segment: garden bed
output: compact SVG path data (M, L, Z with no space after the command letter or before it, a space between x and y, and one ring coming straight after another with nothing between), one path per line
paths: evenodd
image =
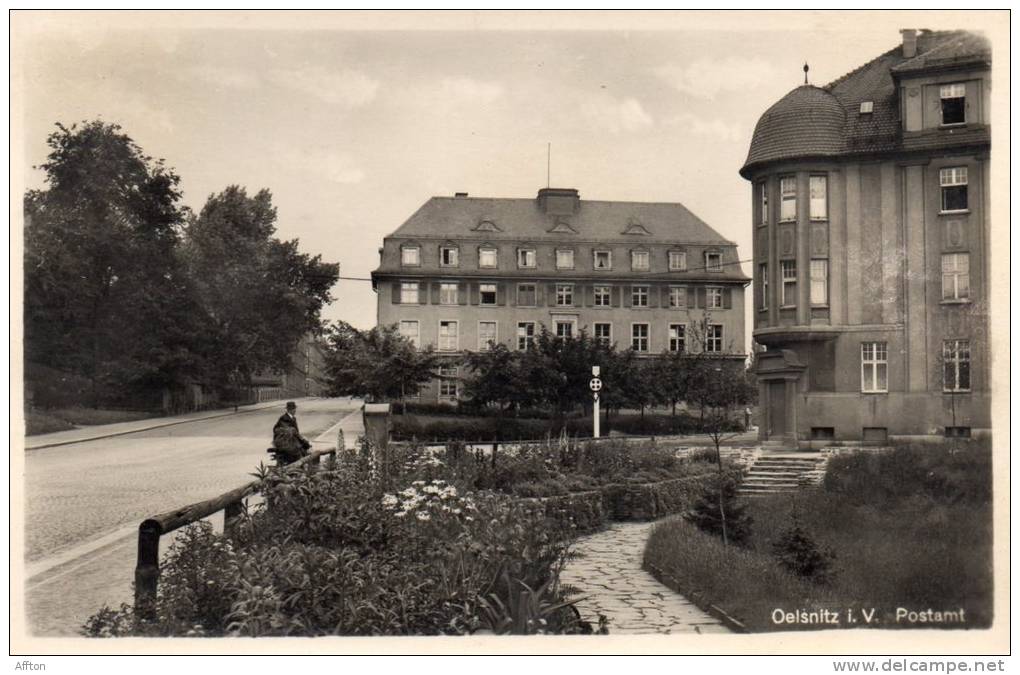
M746 513L752 518L751 533L745 546L724 546L720 538L702 531L682 519L672 519L654 528L645 551L645 567L664 582L696 592L755 632L856 627L909 628L985 628L992 622L990 454L986 444L972 443L964 447L904 447L884 453L849 454L831 460L824 489L747 500ZM779 562L777 542L787 541L794 525L799 528L799 560L816 553L830 561L822 567L826 575L811 576L802 565L799 574Z

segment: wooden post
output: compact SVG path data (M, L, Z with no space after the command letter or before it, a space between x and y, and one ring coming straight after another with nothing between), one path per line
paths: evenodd
M137 560L135 575L135 612L141 619L152 620L156 619L156 608L157 588L159 573L159 545L162 529L158 522L150 519L143 522L139 527L139 534Z

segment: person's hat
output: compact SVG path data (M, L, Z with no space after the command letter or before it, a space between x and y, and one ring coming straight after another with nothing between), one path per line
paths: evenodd
M290 410L292 409L296 409L297 407L295 402L293 401L288 401L286 404L286 409Z

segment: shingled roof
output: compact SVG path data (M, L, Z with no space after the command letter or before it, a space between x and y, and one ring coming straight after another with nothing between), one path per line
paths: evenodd
M542 210L536 199L506 198L432 197L389 237L402 238L436 238L529 241L563 241L570 238L587 241L710 244L728 245L732 244L680 203L661 203L579 200L577 209L571 215L553 215ZM478 229L481 223L492 224L483 230Z
M988 127L976 127L966 133L940 135L903 133L900 125L898 93L895 78L931 69L960 65L990 63L990 45L983 36L963 31L922 31L917 38L917 54L911 58L904 58L901 45L891 49L822 88L805 85L795 88L766 111L758 121L741 175L748 177L753 169L766 163L791 159L806 159L900 150L923 149L951 138L954 143L989 142ZM872 112L861 114L860 103L872 101Z

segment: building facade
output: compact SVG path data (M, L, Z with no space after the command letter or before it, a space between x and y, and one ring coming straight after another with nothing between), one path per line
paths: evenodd
M419 393L423 400L453 401L459 397L460 356L466 351L486 350L499 342L512 349L525 349L544 326L559 336L572 336L581 332L647 355L690 348L695 324L707 322L705 349L742 359L744 351L744 287L750 280L741 272L735 244L725 239L680 204L582 200L576 189L545 188L533 199L470 198L466 193L430 199L382 244L380 265L372 276L377 298L377 323L400 326L400 333L421 347L430 346L449 358L443 377Z
M990 48L983 37L969 33L903 30L903 43L825 87L799 86L766 111L758 121L741 175L751 183L753 222L753 338L766 350L757 356L762 439L804 444L832 440L884 442L890 436L970 435L990 430L989 259Z

